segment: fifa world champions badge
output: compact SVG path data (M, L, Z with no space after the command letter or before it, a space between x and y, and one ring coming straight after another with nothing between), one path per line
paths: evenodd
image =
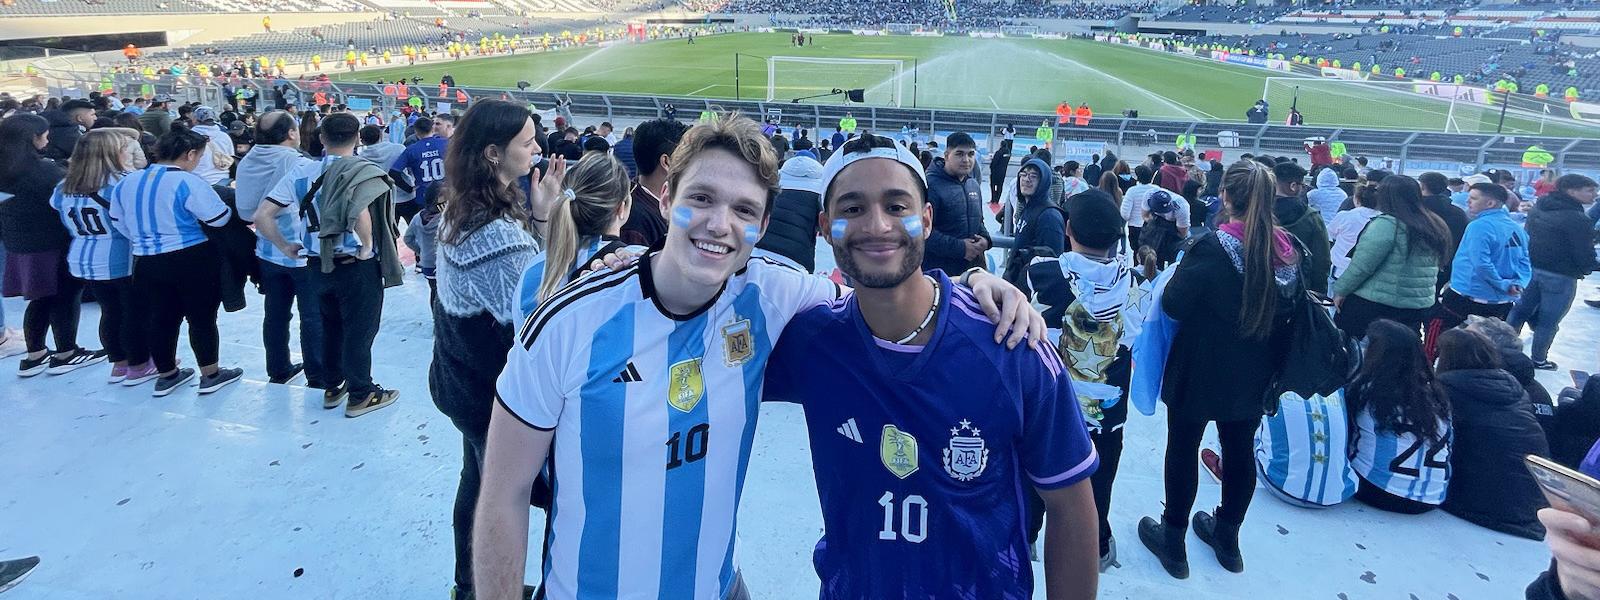
M886 468L899 479L904 479L913 473L918 469L918 447L917 440L911 435L900 430L893 425L884 425L882 433L882 438L880 444L880 458Z
M959 481L970 481L980 476L986 468L989 452L978 428L972 425L970 421L964 419L951 429L951 437L947 447L943 453L943 465L949 475Z

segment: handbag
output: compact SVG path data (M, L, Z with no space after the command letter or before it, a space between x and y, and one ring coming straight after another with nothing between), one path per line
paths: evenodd
M1281 395L1291 392L1306 399L1319 395L1327 396L1344 387L1350 379L1353 342L1336 326L1330 313L1331 301L1308 290L1305 284L1306 264L1309 260L1309 251L1295 239L1301 256L1301 271L1289 300L1295 303L1286 322L1279 325L1285 329L1274 333L1279 349L1280 362L1269 381L1263 399L1263 413L1268 416L1276 415Z

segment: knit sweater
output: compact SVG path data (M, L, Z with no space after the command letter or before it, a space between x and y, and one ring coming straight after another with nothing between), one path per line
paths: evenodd
M466 236L459 244L438 244L437 280L439 305L448 315L466 317L486 312L503 324L514 324L517 289L522 274L541 249L532 234L511 220L502 218L489 222Z
M1435 288L1440 262L1437 255L1425 248L1411 248L1406 226L1391 215L1383 214L1372 219L1361 233L1348 266L1334 283L1334 296L1354 295L1373 302L1401 309L1419 309L1433 306L1435 299Z

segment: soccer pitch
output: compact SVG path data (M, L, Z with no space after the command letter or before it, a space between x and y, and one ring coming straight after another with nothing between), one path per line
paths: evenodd
M818 34L812 46L792 47L789 33L749 33L701 37L692 45L681 39L458 61L432 61L408 67L363 71L345 78L366 81L416 77L433 82L448 72L460 85L511 88L519 81L529 81L531 90L594 92L766 100L768 88L767 56L903 60L901 75L885 65L781 63L776 75L775 101L827 93L834 88L865 88L867 104L890 105L899 86L903 106L1052 113L1059 102L1088 103L1097 115L1116 115L1134 108L1146 119L1242 121L1245 110L1262 94L1267 77L1287 74L1083 40L1009 39ZM1308 78L1298 100L1308 126L1346 126L1442 131L1449 111L1449 102L1393 91L1329 85L1325 80ZM1593 137L1598 130L1513 114L1506 116L1505 133ZM1462 132L1493 132L1500 116L1496 107L1458 105L1454 116ZM1288 104L1274 97L1273 120L1278 123L1288 111ZM735 55L739 56L736 90Z

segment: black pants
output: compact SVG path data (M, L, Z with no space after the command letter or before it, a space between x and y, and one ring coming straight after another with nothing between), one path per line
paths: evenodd
M1466 321L1469 316L1480 316L1505 320L1514 306L1514 303L1489 304L1477 302L1462 295L1450 288L1446 288L1441 295L1440 301L1433 312L1433 317L1428 321L1424 339L1424 351L1430 361L1437 357L1437 337L1445 331L1459 326Z
M1128 404L1126 386L1124 383L1124 398L1118 404L1104 410L1105 416L1102 422L1102 429L1098 432L1091 431L1090 438L1100 459L1100 465L1090 479L1098 515L1098 520L1100 551L1103 556L1108 550L1113 534L1109 521L1109 517L1114 481L1117 474L1124 443L1124 424L1127 418Z
M397 203L394 207L396 217L401 224L411 224L413 216L420 212L422 199L419 198L413 201Z
M992 178L989 184L991 195L990 203L998 203L1003 192L1004 182L1004 177L996 179Z
M1422 323L1432 309L1403 309L1371 301L1352 294L1344 299L1334 319L1337 327L1350 337L1355 338L1365 337L1367 328L1372 322L1382 319L1393 320L1405 326L1410 330L1416 332L1420 339Z
M125 362L130 367L146 364L150 357L150 351L147 339L148 333L146 302L134 287L131 276L107 281L91 281L86 283L101 307L101 317L99 327L99 337L111 363Z
M220 341L217 325L217 316L221 301L221 265L213 243L208 241L191 247L163 254L135 257L133 267L133 284L149 308L148 337L151 356L161 374L171 373L177 366L177 346L180 328L187 320L189 341L197 362L202 367L214 365L218 362Z
M381 317L384 292L379 258L366 260L340 259L331 273L323 273L318 258L313 258L309 266L320 311L322 324L324 380L327 389L334 389L341 383L347 383L351 398L362 398L378 390L371 376L371 352Z
M1358 477L1359 485L1355 498L1368 505L1383 511L1412 515L1425 513L1433 510L1436 506L1393 495L1382 489Z
M24 312L23 325L24 340L28 353L46 351L46 333L51 333L56 344L55 352L67 352L78 348L77 341L83 285L82 281L70 275L64 258L59 262L57 290L55 295L29 301Z
M1168 524L1186 526L1197 494L1199 462L1198 452L1208 421L1192 421L1169 417L1165 469L1165 492L1166 508L1162 518ZM1216 513L1217 519L1229 523L1242 523L1252 499L1256 481L1253 453L1253 437L1260 423L1259 419L1217 423L1223 469L1221 504Z

